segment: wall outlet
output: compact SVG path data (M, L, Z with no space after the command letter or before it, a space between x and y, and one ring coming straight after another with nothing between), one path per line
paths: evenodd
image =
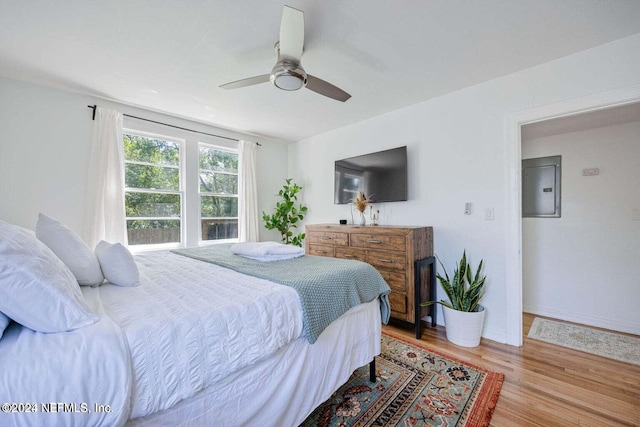
M494 208L486 208L485 211L484 219L487 220L493 220L495 219L494 212Z
M467 202L465 203L465 207L464 214L466 215L470 215L471 213L471 202Z

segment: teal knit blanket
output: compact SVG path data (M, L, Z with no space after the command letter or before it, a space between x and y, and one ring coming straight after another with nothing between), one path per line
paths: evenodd
M174 253L221 266L248 275L264 279L294 288L297 292L302 304L304 325L303 334L312 345L328 325L354 306L380 298L382 320L385 324L389 321L390 309L388 298L390 288L376 269L365 262L307 255L294 259L271 262L261 262L233 254L230 250L230 244L222 244L202 247L172 250Z

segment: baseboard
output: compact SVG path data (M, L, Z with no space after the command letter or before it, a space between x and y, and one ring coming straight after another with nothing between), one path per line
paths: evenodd
M563 310L559 310L541 307L533 307L525 305L523 309L524 312L536 315L592 326L636 335L640 335L640 324L626 322L608 318L590 315L587 316L583 314Z
M488 328L485 323L484 329L483 327L482 337L499 343L507 344L507 336L505 330L497 330L492 328Z

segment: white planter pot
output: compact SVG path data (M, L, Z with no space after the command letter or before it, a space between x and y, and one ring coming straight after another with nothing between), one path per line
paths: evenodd
M445 321L445 327L447 339L454 344L465 347L475 347L479 345L482 332L485 314L485 310L483 306L479 306L479 312L464 312L451 309L443 305L443 310Z

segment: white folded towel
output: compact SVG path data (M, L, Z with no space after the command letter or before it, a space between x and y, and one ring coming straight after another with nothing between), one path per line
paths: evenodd
M305 254L304 248L292 245L286 245L281 243L269 241L271 242L245 242L232 245L230 249L232 253L248 258L264 262L283 260L297 258Z

